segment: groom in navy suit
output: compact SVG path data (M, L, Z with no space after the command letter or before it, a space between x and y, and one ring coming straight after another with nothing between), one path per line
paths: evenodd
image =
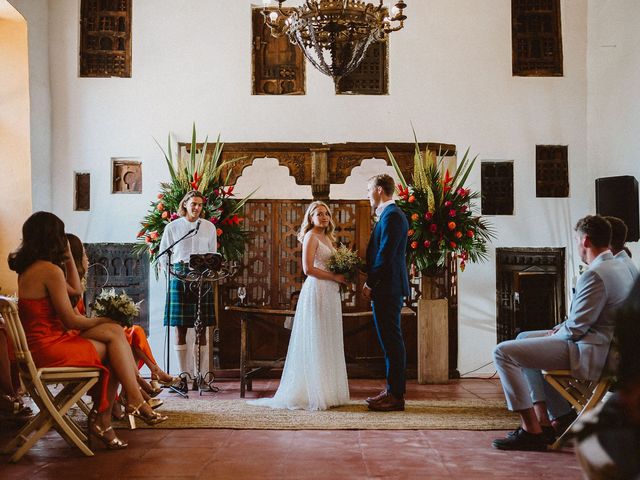
M368 185L368 197L378 220L374 227L367 249L367 263L366 267L367 279L363 289L363 295L372 302L374 322L385 358L387 386L381 393L374 397L367 398L368 409L378 411L393 411L404 410L404 398L406 378L406 353L401 328L401 313L404 297L410 295L408 276L406 265L406 252L408 225L405 215L392 199L395 185L392 176L382 174L370 178Z

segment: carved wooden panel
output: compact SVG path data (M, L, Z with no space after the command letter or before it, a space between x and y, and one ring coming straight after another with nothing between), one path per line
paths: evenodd
M497 342L515 338L520 331L543 329L549 329L562 321L565 315L565 248L496 248L496 288L497 310Z
M563 76L563 60L560 0L512 0L512 68L514 76Z
M112 159L112 193L142 193L142 164L138 161L134 161L118 159Z
M131 36L132 0L81 0L80 33L80 77L131 77Z
M290 42L287 36L277 38L272 35L270 28L266 25L262 14L263 8L252 8L252 17L253 46L252 53L253 77L253 95L305 95L305 58L301 50Z
M362 61L356 69L352 72L338 81L335 86L336 94L384 95L388 93L388 40L373 43L368 49Z
M568 146L542 145L536 145L536 197L569 197L568 151Z
M82 172L74 172L74 211L90 211L90 173Z
M149 261L146 255L138 256L132 253L133 243L98 243L84 245L89 259L89 267L87 277L87 287L85 295L85 302L88 314L90 314L90 306L96 295L100 293L103 288L115 288L117 292L123 290L136 302L141 300L139 320L133 322L142 326L148 334L149 320Z
M481 167L481 210L483 215L513 215L514 201L513 162L482 162Z

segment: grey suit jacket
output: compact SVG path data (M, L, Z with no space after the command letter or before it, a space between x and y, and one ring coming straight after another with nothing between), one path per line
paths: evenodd
M574 376L579 379L598 380L606 363L614 329L615 311L626 298L633 284L634 279L625 265L615 260L611 252L607 251L599 255L579 278L568 318L554 335L566 339L568 343L571 369Z
M638 268L633 261L626 252L623 250L614 256L615 260L622 262L629 270L635 280L638 276L639 272Z

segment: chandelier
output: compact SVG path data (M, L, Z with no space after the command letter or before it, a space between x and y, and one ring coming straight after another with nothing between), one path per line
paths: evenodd
M351 72L360 64L371 44L385 39L389 33L403 28L406 17L403 12L407 5L401 0L397 1L390 11L383 5L383 0L377 5L358 0L305 0L302 5L285 10L281 7L285 0L277 0L279 6L270 8L271 0L263 0L263 14L273 36L278 37L286 35L293 44L298 46L315 68L337 81Z

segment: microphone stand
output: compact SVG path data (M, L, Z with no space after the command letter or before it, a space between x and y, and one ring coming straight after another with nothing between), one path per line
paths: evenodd
M189 237L196 234L200 225L200 220L198 220L196 226L188 231L185 235L178 239L161 252L156 257L156 261L166 254L168 258L167 262L166 275L167 286L166 289L166 298L169 299L169 295L171 272L170 273L171 265L172 248L179 243ZM166 331L165 372L170 373L170 322L167 320ZM188 398L188 386L186 380L183 380L180 385L184 383L187 387L183 389L175 386L170 386L169 389L173 392L178 394L184 398Z

